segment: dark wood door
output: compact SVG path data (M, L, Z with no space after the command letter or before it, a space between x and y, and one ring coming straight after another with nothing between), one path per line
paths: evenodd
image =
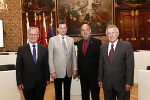
M146 47L149 51L150 49L150 9L144 12L146 13L145 20L145 27L143 27L146 31Z

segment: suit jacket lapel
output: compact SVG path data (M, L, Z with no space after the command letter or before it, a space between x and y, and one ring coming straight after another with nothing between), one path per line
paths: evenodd
M66 35L67 47L67 55L70 49L70 44L71 46L70 42L71 43L68 38Z
M77 51L81 51L82 56L84 56L83 51L83 39L79 42L78 43L78 48L79 50Z
M85 56L87 55L91 48L93 42L93 38L91 37L89 42L87 48ZM82 53L84 56L83 49L83 44L84 44L82 39L81 44L82 49Z
M56 40L62 52L63 50L65 54L65 51L63 47L62 43L59 36L57 34L57 38L56 39L58 40Z
M31 60L34 64L34 62L32 54L30 47L29 43L28 45L27 43L27 51L26 51L28 55L29 53L29 59L31 59L30 62Z
M37 49L38 54L37 57L38 55L36 63L37 65L38 61L40 58L42 51L41 52L41 47L38 43L38 51Z
M105 58L109 63L108 56L108 49L109 43L106 43L105 47L104 45L104 52Z
M91 37L87 47L87 50L85 56L87 55L91 48L93 42L93 38ZM83 50L82 49L82 51L83 51Z
M58 35L57 34L57 38L56 39L58 40L56 40L59 45L62 46L61 40L60 39Z
M116 46L114 55L112 59L112 62L114 62L117 57L117 55L118 55L121 48L120 42L119 40Z

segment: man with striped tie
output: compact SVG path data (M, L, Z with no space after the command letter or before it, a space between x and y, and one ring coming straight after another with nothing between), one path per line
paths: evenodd
M105 100L130 100L130 91L134 82L133 83L134 67L134 60L133 49L130 43L125 41L120 40L118 39L119 33L119 32L118 28L114 25L109 25L106 29L106 35L109 41L109 42L102 45L101 48L100 60L99 69L98 83L100 87L103 87L104 92L104 96Z

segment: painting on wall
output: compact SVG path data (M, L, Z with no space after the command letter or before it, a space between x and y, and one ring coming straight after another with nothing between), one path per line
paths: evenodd
M52 10L55 6L54 1L52 0L23 0L21 1L22 3L22 8L24 11L28 11L29 13L29 11L38 10L47 10L51 11L51 8Z
M113 9L114 1L112 0L57 0L57 11L58 21L61 20L65 20L67 24L68 29L68 33L67 34L71 36L75 36L80 35L80 26L84 23L86 23L90 25L92 30L92 35L105 35L105 32L106 28L108 25L113 23Z

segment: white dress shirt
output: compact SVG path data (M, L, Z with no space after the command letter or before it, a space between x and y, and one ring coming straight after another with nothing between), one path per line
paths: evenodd
M118 41L118 38L114 43L109 42L108 49L108 55L109 57L109 53L111 49L111 45L113 44L114 46L113 45L114 52Z
M30 49L33 56L33 45L35 45L36 53L36 61L38 57L38 44L36 43L37 44L33 44L29 42Z

